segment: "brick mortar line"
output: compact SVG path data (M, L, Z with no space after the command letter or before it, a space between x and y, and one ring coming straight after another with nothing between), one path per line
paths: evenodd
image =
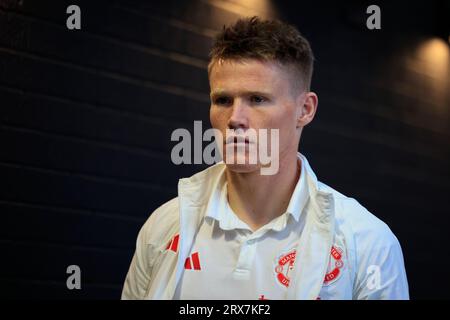
M121 180L117 178L101 176L93 174L82 173L59 169L53 169L30 165L28 164L22 164L14 162L0 161L0 166L18 169L24 169L47 174L51 174L59 176L71 177L75 177L91 181L110 184L129 187L138 188L151 189L155 191L167 193L171 193L171 189L167 187L162 187L155 184L136 181L130 180Z
M114 80L121 82L155 90L168 93L198 101L203 103L210 102L209 95L202 93L189 89L174 85L158 83L153 81L138 77L121 74L119 73L98 68L98 69L77 64L72 62L64 61L58 58L50 58L39 54L24 50L20 50L4 46L0 46L0 52L6 53L11 55L45 63L61 66L66 68L84 72L88 74Z
M120 221L123 220L130 222L142 223L146 217L140 218L135 217L137 214L129 215L125 215L122 213L113 213L95 209L83 208L77 208L61 207L52 205L44 204L36 204L25 200L23 201L15 201L5 200L0 198L0 205L5 205L10 206L21 207L31 209L42 209L56 211L61 212L65 212L68 214L72 214L80 216L98 217ZM150 213L147 214L150 215Z

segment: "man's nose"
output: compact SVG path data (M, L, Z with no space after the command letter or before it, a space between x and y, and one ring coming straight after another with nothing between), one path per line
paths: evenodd
M243 129L248 128L248 123L247 106L244 105L240 100L236 99L232 107L232 112L228 122L228 128L231 129L236 129L241 128Z

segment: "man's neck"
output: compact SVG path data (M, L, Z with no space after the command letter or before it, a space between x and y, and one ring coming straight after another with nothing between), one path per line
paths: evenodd
M237 173L227 169L227 188L229 205L239 218L244 222L254 231L286 212L291 197L300 176L301 167L296 152L287 156L281 157L278 173L274 175L261 175L259 170L249 173Z

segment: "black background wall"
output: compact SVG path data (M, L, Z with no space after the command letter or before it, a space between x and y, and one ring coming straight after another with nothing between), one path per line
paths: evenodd
M412 299L449 298L447 272L450 268L449 231L450 151L450 51L448 41L449 1L399 2L376 2L382 9L382 29L372 31L365 28L367 1L349 1L335 3L320 1L279 2L226 0L162 1L56 1L0 0L0 249L1 255L0 296L7 298L119 298L122 284L132 256L138 230L153 210L176 195L177 180L205 168L201 165L175 166L170 162L171 133L175 128L184 127L192 130L194 120L208 121L208 85L206 69L208 52L215 31L242 16L279 17L297 25L311 43L317 59L313 87L319 96L319 110L315 120L304 132L300 149L308 158L320 179L345 194L354 197L391 227L403 246ZM66 289L66 267L79 264L82 272L82 290ZM81 30L68 31L66 9L72 3L81 7Z

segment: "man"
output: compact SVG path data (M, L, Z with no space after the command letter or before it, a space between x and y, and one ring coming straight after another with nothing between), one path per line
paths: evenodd
M208 69L211 93L210 121L213 127L223 134L223 162L179 182L178 196L154 211L139 233L136 250L123 288L122 299L409 299L408 287L400 245L388 226L370 213L354 199L345 196L317 180L305 157L297 151L303 128L314 119L319 97L309 90L313 67L313 55L309 44L294 27L279 21L262 21L255 17L241 20L221 32L215 40ZM263 175L260 169L265 166L260 159L254 164L249 161L249 145L261 143L249 138L246 132L278 129L279 135L276 148L271 143L270 148L277 151L279 166L275 174Z

